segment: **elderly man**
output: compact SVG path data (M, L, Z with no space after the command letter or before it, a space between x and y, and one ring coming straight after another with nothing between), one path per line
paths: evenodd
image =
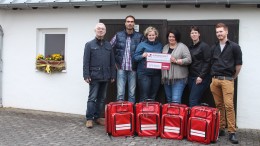
M104 125L104 119L100 117L100 112L104 111L104 107L107 89L109 81L114 82L116 75L115 64L115 60L114 55L111 44L107 41L103 39L106 33L106 26L102 23L98 23L95 28L96 37L92 40L86 43L84 52L83 69L83 75L84 79L89 85L89 94L87 103L86 120L86 128L93 128L93 122L94 120L97 124Z

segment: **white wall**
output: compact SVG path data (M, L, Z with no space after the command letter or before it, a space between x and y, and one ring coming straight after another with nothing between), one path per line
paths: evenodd
M138 19L157 19L180 20L195 20L236 19L240 19L239 38L239 43L243 52L243 67L238 82L238 103L237 124L239 128L253 128L260 129L260 115L260 109L258 107L260 91L258 83L260 79L258 77L260 70L256 68L257 56L259 53L258 42L260 35L258 27L260 23L258 19L260 12L256 7L252 7L232 6L229 10L223 6L201 6L201 8L194 8L194 6L175 6L167 10L164 6L149 6L146 10L140 6L132 6L122 9L118 6L104 7L100 9L95 8L65 9L33 10L11 11L6 11L3 22L0 22L5 32L3 56L4 63L3 84L3 105L6 107L11 107L31 109L61 112L80 114L85 114L86 104L88 92L88 85L83 81L82 72L82 59L84 46L85 42L94 37L93 26L101 19L122 19L129 14L133 15ZM62 73L50 75L35 71L36 41L36 28L68 28L67 57L67 73ZM0 10L0 20L2 12Z
M0 10L0 24L1 26L1 22L4 21L2 19L4 11L2 10Z

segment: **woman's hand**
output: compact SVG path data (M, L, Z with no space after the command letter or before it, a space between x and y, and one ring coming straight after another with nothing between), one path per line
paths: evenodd
M171 57L170 59L170 63L171 62L175 64L181 65L182 63L182 59L177 59L173 57Z
M179 65L182 65L182 59L177 59L175 63Z
M171 64L172 63L176 63L176 58L172 57L170 59Z
M202 82L202 78L198 77L197 77L196 81L196 85L200 84Z
M142 55L143 58L146 58L148 55L145 51Z

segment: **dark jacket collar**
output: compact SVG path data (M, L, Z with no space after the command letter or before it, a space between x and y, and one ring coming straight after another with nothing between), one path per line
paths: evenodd
M232 41L228 40L227 39L226 44L230 44L230 42ZM220 42L218 41L217 40L215 44L218 45L219 45Z
M103 44L105 40L103 39L99 39L95 37L95 40L97 44L102 45Z
M201 43L201 41L197 42L196 44L193 44L193 41L190 47L193 48L199 46Z
M133 35L137 32L133 29L133 33L132 34L128 34L125 28L124 31L126 35L127 36L131 36L129 37L135 36Z
M156 40L152 42L147 39L146 40L145 42L151 45L155 45L159 43L158 42L160 41Z

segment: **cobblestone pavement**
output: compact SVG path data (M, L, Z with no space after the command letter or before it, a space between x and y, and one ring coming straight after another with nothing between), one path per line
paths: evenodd
M186 140L171 140L158 138L136 137L110 137L106 134L103 126L96 125L91 129L85 128L85 117L81 115L65 114L61 113L45 112L41 111L27 110L8 108L0 108L0 146L171 146L184 146L197 146L202 144L190 142ZM260 130L244 129L238 129L237 134L240 143L237 145L244 146L260 146ZM217 143L209 145L216 146L226 146L231 144L228 140L228 135L220 138Z

